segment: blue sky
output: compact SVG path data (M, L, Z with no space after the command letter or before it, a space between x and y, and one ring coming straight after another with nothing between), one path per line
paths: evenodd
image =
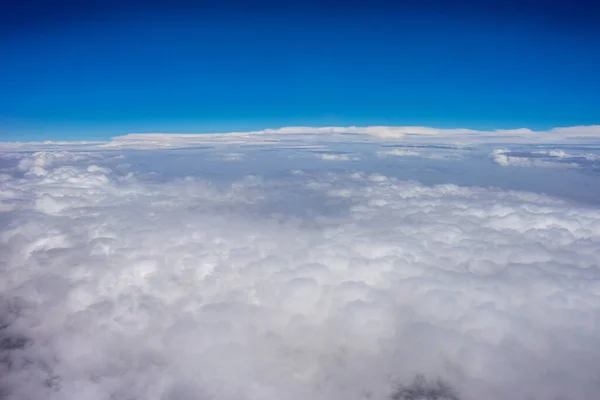
M598 7L584 1L454 2L452 9L443 1L415 2L253 2L228 2L222 6L188 2L121 2L25 1L10 5L1 18L0 41L0 140L99 139L131 132L200 132L242 130L291 125L423 125L439 127L501 128L528 127L536 129L600 123L600 64Z

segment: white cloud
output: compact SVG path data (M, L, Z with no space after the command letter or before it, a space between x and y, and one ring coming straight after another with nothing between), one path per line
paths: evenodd
M442 129L418 126L373 126L359 127L355 126L343 127L320 127L298 126L296 127L286 127L243 132L216 133L206 134L164 134L160 133L130 134L114 138L109 146L119 146L131 143L144 142L144 144L153 144L157 146L165 146L169 147L180 142L184 142L190 140L198 140L203 141L210 137L230 138L236 140L240 140L248 137L282 135L317 135L321 136L338 134L347 135L364 135L382 138L401 138L407 135L428 135L433 136L442 135L475 134L481 132L469 129Z
M177 399L200 398L239 399L337 399L388 398L396 380L409 381L418 373L450 382L465 399L563 398L572 400L595 398L600 360L600 336L597 320L600 303L600 209L536 193L446 184L432 185L392 178L377 157L366 163L321 163L309 158L310 170L294 169L284 157L278 164L256 163L235 145L219 155L241 155L234 164L208 157L204 169L196 169L201 156L179 166L172 162L180 152L76 152L60 150L12 155L0 178L0 344L0 387L7 399ZM368 152L364 147L347 147L347 153L322 153L316 156L348 157ZM501 150L493 154L511 166L518 153ZM234 167L245 177L206 173Z
M552 128L549 132L553 134L560 135L570 135L576 137L591 137L598 138L600 131L600 125L591 125L589 126L582 126L562 127Z
M578 168L590 162L600 161L600 155L594 154L586 154L568 153L561 149L532 151L528 150L514 151L506 149L496 149L492 151L491 156L493 162L501 166L532 167L573 167Z
M546 167L552 167L557 165L555 164L540 160L531 159L525 156L511 156L511 150L507 149L494 149L491 155L493 162L501 166L529 167L531 166Z
M324 139L331 141L346 141L385 140L411 142L415 143L436 141L461 145L473 143L495 142L512 143L549 143L565 141L574 141L597 140L600 136L600 125L559 128L555 128L548 131L534 131L526 128L512 129L501 129L486 131L461 128L451 129L443 129L419 126L313 127L287 127L244 132L236 132L213 134L163 134L159 133L145 134L130 134L113 138L110 142L101 146L105 148L167 148L191 146L210 143L243 143L256 145L271 141L319 141Z
M75 153L63 151L56 151L52 152L48 151L42 151L33 153L31 157L24 157L19 160L18 169L37 176L45 176L48 172L46 168L48 167L60 165L68 165L74 162L91 158L93 154L87 153Z
M55 151L93 149L163 149L192 147L202 145L238 144L245 145L271 145L277 141L281 147L312 146L323 140L336 142L391 141L398 141L414 143L430 142L451 143L456 146L462 146L474 143L533 143L584 142L594 141L600 139L600 124L589 126L559 127L544 131L536 131L526 128L486 130L479 130L463 128L444 129L420 126L373 126L321 127L297 126L241 132L191 134L163 133L135 133L118 136L107 142L90 141L70 142L0 142L0 151L43 150L51 150Z

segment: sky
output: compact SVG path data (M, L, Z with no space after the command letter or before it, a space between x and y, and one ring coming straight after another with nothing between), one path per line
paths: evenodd
M596 400L600 391L600 89L600 7L580 1L304 1L202 2L194 1L3 1L0 13L0 398L8 400L306 400Z
M460 127L479 129L510 128L548 129L559 126L591 125L599 122L600 98L599 7L592 2L540 1L456 1L360 2L356 1L246 2L70 1L45 1L28 0L3 2L0 33L0 140L102 139L134 132L223 132L297 125L423 125L443 128Z

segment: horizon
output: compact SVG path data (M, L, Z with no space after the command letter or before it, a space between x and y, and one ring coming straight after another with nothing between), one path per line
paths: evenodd
M176 136L189 137L207 135L230 135L293 134L316 134L325 135L333 133L365 134L371 131L376 137L398 139L406 134L421 136L435 136L439 139L445 137L455 137L461 134L480 135L480 140L485 140L490 133L496 135L504 135L505 140L517 138L521 135L529 136L529 140L533 138L533 134L537 134L539 139L555 139L558 132L562 133L561 138L569 139L575 139L583 137L600 137L600 125L555 126L548 129L533 129L525 127L482 129L476 129L469 127L438 127L419 125L363 125L335 126L331 125L317 126L282 126L251 130L239 130L235 131L229 130L204 132L192 131L187 132L181 131L164 132L159 131L137 132L126 132L119 134L96 137L88 137L83 141L106 142L116 139L137 136L141 138L151 136ZM0 143L30 143L82 141L80 136L64 137L60 139L49 139L33 137L21 137L22 140L10 140L11 136L7 136L6 140L0 140ZM377 134L380 130L383 134Z

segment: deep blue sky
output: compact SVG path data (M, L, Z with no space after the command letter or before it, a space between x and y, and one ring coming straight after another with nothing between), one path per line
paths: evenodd
M138 1L8 0L0 14L0 140L80 139L103 138L131 132L199 132L256 129L286 125L413 124L443 127L500 128L523 127L542 129L558 126L600 123L600 7L593 2L573 1L388 1L235 1L215 3Z

